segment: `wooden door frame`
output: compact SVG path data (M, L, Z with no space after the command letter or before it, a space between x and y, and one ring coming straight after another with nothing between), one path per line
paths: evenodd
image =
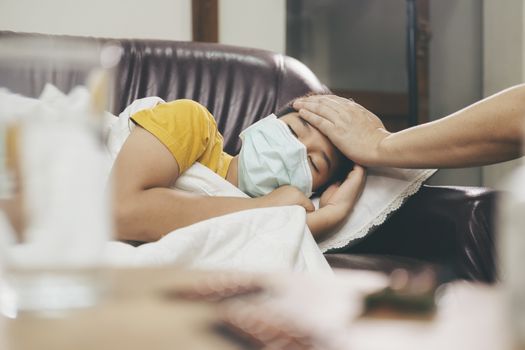
M192 0L192 41L217 43L219 38L219 29L218 12L219 0Z

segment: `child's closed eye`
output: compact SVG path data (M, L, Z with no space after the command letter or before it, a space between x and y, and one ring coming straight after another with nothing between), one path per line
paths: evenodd
M304 126L309 127L311 126L306 120L301 117L299 117L300 120Z
M291 126L289 124L288 127L292 134L297 138L298 138L298 136Z
M316 164L313 161L312 157L310 156L308 156L308 159L310 163L314 169L317 173L320 173L320 171Z

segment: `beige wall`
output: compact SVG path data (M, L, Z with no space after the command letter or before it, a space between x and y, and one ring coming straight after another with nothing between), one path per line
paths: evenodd
M5 30L104 37L127 38L149 38L173 40L191 40L191 0L91 0L87 1L69 0L0 0L0 30ZM286 0L219 0L219 34L221 43L266 49L284 53L286 34Z
M525 0L484 0L484 67L483 94L487 96L508 87L525 81L525 9ZM501 188L501 183L510 172L519 164L520 160L508 162L483 168L483 185L496 188Z
M69 0L0 0L0 29L29 32L120 38L126 37L135 38L149 38L179 40L191 40L191 0L91 0L87 1Z
M220 43L249 47L266 49L281 53L285 53L286 27L286 0L219 0L219 39Z

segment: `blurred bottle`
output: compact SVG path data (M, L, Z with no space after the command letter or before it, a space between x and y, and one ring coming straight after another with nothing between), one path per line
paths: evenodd
M10 180L10 174L7 162L7 123L0 120L0 200L4 200L8 199L11 195Z
M5 265L4 292L8 287L9 292L0 293L0 310L9 317L15 317L19 311L54 311L94 305L107 287L102 267L106 243L111 238L112 228L107 179L106 158L104 154L102 131L102 111L107 109L112 89L112 70L119 58L107 59L112 55L118 55L118 50L71 43L56 44L51 47L39 47L26 40L8 42L8 50L0 51L0 65L11 65L14 71L26 64L28 57L34 58L35 53L42 59L36 64L53 64L59 72L73 68L80 73L86 86L71 86L71 90L61 91L52 85L46 85L39 100L18 96L5 95L5 100L20 114L8 129L15 130L9 143L4 141L4 149L10 142L17 149L13 166L0 165L8 173L14 168L18 182L18 191L23 210L23 239L10 243L6 250ZM13 100L18 98L23 106L30 104L30 108L19 108ZM9 108L4 108L4 120L8 119Z
M17 160L17 138L19 127L17 120L17 116L5 110L5 106L3 106L4 100L0 97L0 209L4 215L3 219L6 220L5 225L13 226L18 234L21 234L23 222L23 214L22 205L17 168L18 167ZM10 239L15 237L5 237ZM10 234L4 233L4 236Z

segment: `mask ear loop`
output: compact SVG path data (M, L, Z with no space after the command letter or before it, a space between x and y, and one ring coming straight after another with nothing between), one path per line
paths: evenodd
M239 137L242 143L241 149L239 153L239 158L238 173L243 165L243 154L242 156L245 141L245 137L251 133L254 129L259 128L278 119L276 115L272 113L266 117L263 118L241 131ZM252 197L254 197L254 194L247 191L247 189L242 188L241 181L242 176L238 175L239 183L238 183L240 190Z

